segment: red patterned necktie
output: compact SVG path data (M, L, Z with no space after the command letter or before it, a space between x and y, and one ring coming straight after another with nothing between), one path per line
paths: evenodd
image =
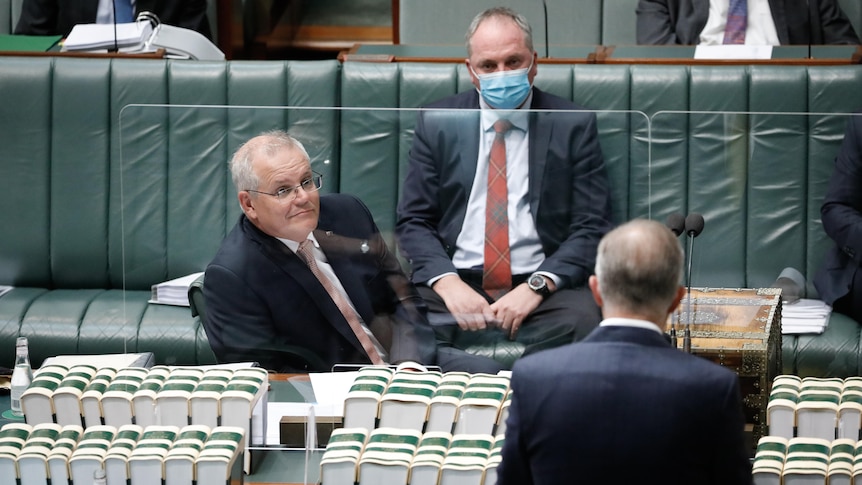
M508 223L508 201L506 159L505 134L513 126L508 120L499 120L493 125L496 134L490 150L485 221L485 237L483 279L483 289L495 300L504 295L512 287Z
M724 36L723 40L723 44L745 44L745 34L747 26L747 0L730 0Z
M362 325L356 312L350 305L344 296L338 291L330 280L322 273L317 264L313 253L311 240L306 239L299 246L297 253L306 263L309 268L325 289L343 315L369 357L372 363L376 365L385 364L371 340Z

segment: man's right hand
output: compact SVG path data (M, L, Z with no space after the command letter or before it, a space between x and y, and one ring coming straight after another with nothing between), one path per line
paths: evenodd
M454 317L462 330L476 331L486 329L489 324L493 326L497 324L494 314L485 298L461 280L459 276L453 274L444 276L433 284L432 289L439 294L444 301L449 311Z

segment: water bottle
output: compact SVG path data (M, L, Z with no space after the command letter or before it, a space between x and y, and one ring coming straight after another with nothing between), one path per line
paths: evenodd
M21 404L21 397L32 381L32 370L30 365L28 347L28 341L26 337L18 337L16 344L16 357L15 364L11 380L11 410L13 415L18 416L23 416L23 412Z

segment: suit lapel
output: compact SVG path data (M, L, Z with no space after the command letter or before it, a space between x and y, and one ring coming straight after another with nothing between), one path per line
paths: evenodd
M362 297L364 290L364 284L355 268L355 258L361 257L363 248L367 251L369 242L336 234L332 231L318 229L313 232L318 241L322 250L326 255L329 263L344 288L357 311L367 324L373 316L373 309L367 299Z
M786 5L785 7L786 0L769 0L769 5L771 13L775 26L776 31L780 44L784 45L790 43L788 22L787 19Z
M282 270L286 277L295 280L308 296L318 307L329 323L349 342L360 351L364 353L362 346L342 314L318 279L314 275L302 259L277 239L263 234L246 219L245 223L253 238L259 243L264 254Z
M550 143L553 133L554 123L550 122L549 117L556 115L552 113L530 113L529 132L529 176L529 198L530 208L534 223L538 225L537 216L539 212L545 169ZM548 107L544 105L541 91L534 89L532 109L547 109Z

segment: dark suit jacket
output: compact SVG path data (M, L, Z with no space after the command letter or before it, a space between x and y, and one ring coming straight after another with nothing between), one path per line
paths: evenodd
M859 40L849 21L840 8L835 0L768 0L780 44L785 45L858 44ZM654 45L669 44L694 45L699 43L699 37L708 20L710 0L639 0L637 8L637 43Z
M15 30L15 34L40 35L60 35L67 36L75 24L95 23L99 0L24 0L20 17ZM208 38L212 38L206 13L207 7L207 0L136 0L135 12L148 11L155 13L162 23L198 31Z
M526 356L515 363L511 383L513 390L501 463L498 470L498 485L560 484L573 482L605 485L642 483L719 485L752 484L751 468L744 440L744 419L737 375L729 370L671 347L659 333L644 329L628 327L599 327L581 342Z
M532 108L536 110L578 110L564 113L541 112L531 114L529 125L529 205L546 257L539 269L561 276L564 287L581 286L593 269L597 244L610 227L610 201L607 175L598 139L595 114L580 111L579 107L563 99L533 88ZM472 90L429 105L418 117L408 170L399 204L396 231L401 248L412 264L414 282L425 282L436 275L456 271L450 259L454 253L456 240L461 230L477 164L480 130L478 91Z
M210 344L220 362L257 361L266 368L282 371L326 370L336 363L371 363L347 322L326 291L302 260L281 242L259 230L243 214L206 270L204 291L207 313L205 327ZM357 198L347 195L321 195L319 224L315 234L329 262L359 313L389 351L391 363L410 360L425 364L434 364L434 336L425 316L425 306L380 235L369 211ZM307 369L293 361L283 351L286 346L299 346L319 356L326 369ZM389 316L375 321L375 316Z
M814 283L821 299L831 305L838 299L848 294L855 275L862 264L862 117L858 115L849 119L841 149L835 161L835 165L821 209L822 222L826 233L835 243L826 256L824 263L816 275ZM854 298L862 298L862 288L854 288Z

